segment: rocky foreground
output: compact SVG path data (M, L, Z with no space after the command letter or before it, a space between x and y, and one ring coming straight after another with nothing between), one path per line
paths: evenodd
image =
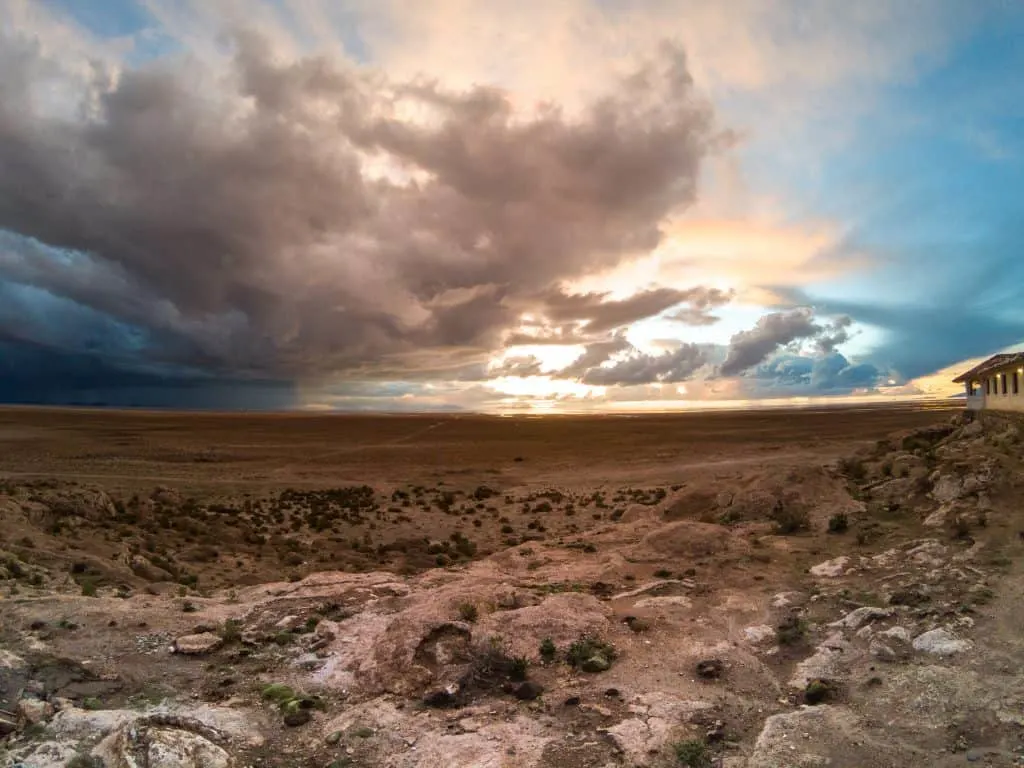
M673 766L747 768L1024 765L1024 594L1021 437L1017 424L995 418L900 434L833 467L798 467L723 485L712 476L682 483L657 504L635 505L613 523L560 542L527 542L470 563L404 577L390 572L319 572L298 580L203 593L155 582L148 588L82 586L13 541L2 542L6 595L0 603L0 765L30 768L222 768L248 766L532 767ZM36 509L24 490L9 485L0 496L4 524L30 525ZM144 564L125 562L126 575Z

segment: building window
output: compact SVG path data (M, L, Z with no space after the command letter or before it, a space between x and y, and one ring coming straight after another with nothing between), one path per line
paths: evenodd
M1019 372L1014 370L1013 377L1013 386L1012 390L1014 395L1019 394Z
M991 380L987 378L986 379L985 384L986 394L991 394Z
M1008 374L1004 373L1000 375L1002 386L1002 394L1004 395L1008 394L1008 386L1007 375Z

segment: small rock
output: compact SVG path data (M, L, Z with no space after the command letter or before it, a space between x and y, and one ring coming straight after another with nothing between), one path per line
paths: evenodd
M343 731L334 731L326 737L326 743L333 746L339 743L343 735Z
M181 636L174 641L173 652L188 655L196 655L211 652L219 648L223 641L218 635L211 632Z
M856 630L865 625L876 620L888 618L893 615L893 610L868 606L864 606L854 610L839 620L831 623L827 626L838 628L843 628L851 630Z
M444 688L436 690L429 693L424 697L424 705L436 708L446 708L458 706L458 687L454 685L450 685Z
M37 724L49 718L54 713L54 708L52 704L38 699L23 699L18 702L18 712L29 724Z
M768 625L757 625L748 627L743 630L743 636L746 641L753 645L759 645L774 640L776 633L775 629Z
M291 727L295 727L303 725L307 723L311 720L311 713L309 709L298 708L288 712L284 716L283 720L285 725Z
M641 633L650 629L650 622L644 619L633 616L627 616L624 620L630 630L636 633Z
M542 685L533 681L526 681L521 683L514 689L513 693L516 698L520 700L533 700L538 698L543 693L544 689Z
M274 626L277 630L290 631L296 629L304 624L303 620L298 615L289 615L276 622Z
M897 655L893 649L883 643L876 640L871 642L869 649L869 653L875 658L881 661L892 662L897 660Z
M698 676L703 679L718 679L722 674L724 670L724 664L722 660L718 659L706 659L698 662L696 666L696 672Z
M879 637L893 640L897 640L906 644L910 644L912 640L911 634L907 628L900 626L894 626L879 633Z
M888 599L889 605L894 605L917 606L929 602L931 597L915 586L910 588L899 589L892 593Z
M834 578L842 575L850 561L850 558L846 556L841 556L830 560L826 561L810 568L809 571L811 575L818 577Z
M912 646L916 650L942 656L955 654L970 649L972 644L968 641L956 638L952 633L945 629L941 628L923 633L913 640Z
M18 721L15 716L0 712L0 736L5 736L15 732L18 730Z
M581 702L581 698L578 696L571 696L566 699L563 706L570 707L579 706Z
M604 693L605 696L611 698L621 698L621 693L619 689L615 688L607 688Z

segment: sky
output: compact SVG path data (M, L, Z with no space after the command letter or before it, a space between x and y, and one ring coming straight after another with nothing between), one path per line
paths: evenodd
M1024 344L1024 2L1006 0L461 0L0 0L0 402L230 409L536 412L604 412L946 396L958 391L948 380L979 358Z

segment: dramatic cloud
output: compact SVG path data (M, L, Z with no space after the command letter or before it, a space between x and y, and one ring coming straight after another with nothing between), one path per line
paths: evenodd
M610 366L589 368L582 376L583 383L598 386L682 382L692 377L707 361L706 351L694 344L683 344L678 349L658 355L637 354L617 362Z
M781 347L804 339L813 339L820 354L825 355L832 353L837 345L849 340L849 330L853 320L844 314L830 323L817 322L810 308L800 307L795 309L771 313L762 317L752 329L739 332L731 337L726 358L718 370L722 376L731 376L739 374L762 363Z
M750 375L762 397L774 389L779 394L844 394L859 390L872 389L889 382L890 374L869 362L852 362L837 351L816 357L811 357L788 353L778 354L755 368Z
M641 291L626 299L618 300L607 300L608 293L565 294L560 292L551 292L542 297L544 315L556 323L576 322L585 324L583 331L587 333L597 333L631 324L639 320L656 315L672 307L685 303L690 305L679 312L692 312L704 317L707 309L725 304L731 299L731 294L717 289L696 287L685 290L660 288Z
M521 377L525 377L539 375L542 373L542 362L536 356L518 356L505 358L500 365L490 369L488 372L489 376L496 377L506 376Z
M15 234L0 242L0 279L37 290L105 316L129 330L137 359L241 375L295 379L354 369L434 351L491 350L546 288L657 245L661 220L693 202L701 159L720 143L707 106L695 97L682 52L665 45L650 64L624 80L608 84L607 94L570 118L550 104L524 115L500 89L481 87L458 93L424 79L403 82L323 58L283 59L258 35L235 31L233 70L224 78L158 65L112 74L100 67L84 86L67 78L27 40L0 36L0 226ZM684 292L660 289L617 303L589 295L576 308L554 307L600 331L687 300ZM8 319L1 330L30 342L59 344L41 319ZM46 91L74 96L74 109L47 109Z
M634 348L623 336L615 336L610 339L591 343L586 346L584 352L571 364L557 373L558 377L579 379L589 371L596 368L621 352Z
M739 332L731 338L727 357L720 367L720 373L724 376L736 375L762 362L777 349L796 340L811 337L820 332L820 327L814 323L813 314L809 309L800 308L793 310L768 314L761 318L753 329Z

